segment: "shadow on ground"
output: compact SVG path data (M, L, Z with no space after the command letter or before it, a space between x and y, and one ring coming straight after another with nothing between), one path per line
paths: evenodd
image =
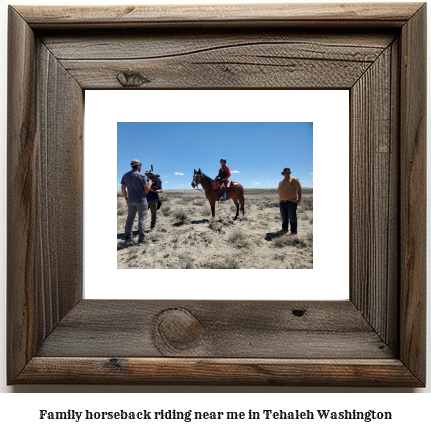
M266 233L265 240L267 241L271 241L275 238L279 237L282 233L283 232L278 231L274 233Z

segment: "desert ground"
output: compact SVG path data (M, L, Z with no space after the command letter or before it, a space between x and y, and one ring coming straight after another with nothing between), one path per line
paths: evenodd
M159 196L163 204L157 214L157 230L147 234L152 244L138 245L137 217L133 226L134 237L132 242L124 243L124 228L127 215L127 207L121 192L117 192L117 268L124 269L308 269L313 267L313 188L302 188L302 201L297 210L298 220L298 235L282 234L278 194L277 189L245 189L245 214L240 213L238 219L234 220L236 209L232 200L216 204L215 218L211 218L211 209L203 191L190 188L182 190L166 190ZM151 212L147 214L146 232L150 229Z

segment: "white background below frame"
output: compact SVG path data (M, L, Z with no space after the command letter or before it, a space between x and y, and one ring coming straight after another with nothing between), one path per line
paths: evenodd
M261 300L332 300L347 299L349 295L349 92L345 90L180 90L115 91L105 90L85 91L84 188L84 287L86 299L192 299ZM116 233L117 219L115 195L117 179L117 122L220 122L224 121L245 122L313 122L313 201L314 250L313 269L190 270L117 269ZM295 166L286 155L280 158L280 170L289 163ZM150 154L135 156L149 163ZM191 181L192 173L186 173Z

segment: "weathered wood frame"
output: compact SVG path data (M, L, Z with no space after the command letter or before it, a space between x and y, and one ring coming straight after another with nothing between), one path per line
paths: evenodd
M9 384L31 383L238 384L365 386L425 386L425 341L426 135L425 62L426 4L366 4L302 4L262 6L65 8L41 7L9 7L8 96L8 186L7 229L8 349L7 378ZM83 114L85 89L119 89L126 88L315 88L350 89L351 109L350 167L350 301L309 302L287 301L94 301L82 299L82 271Z

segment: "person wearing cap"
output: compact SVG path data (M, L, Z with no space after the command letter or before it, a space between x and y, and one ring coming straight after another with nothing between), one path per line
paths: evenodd
M301 201L302 189L298 178L291 176L291 172L290 168L284 168L281 174L285 177L280 182L278 188L280 202L279 204L282 221L282 232L288 232L289 222L290 224L291 234L297 234L297 206Z
M158 204L159 199L158 194L163 193L162 185L162 181L160 180L159 175L154 175L151 170L147 170L145 173L146 177L152 180L153 185L149 192L146 196L149 208L151 212L151 231L155 231L156 229L157 212Z
M146 195L150 190L152 184L152 180L147 180L146 176L140 172L142 164L139 160L135 159L131 161L132 170L124 174L121 182L122 188L122 193L128 206L128 215L125 227L125 240L130 241L132 233L132 228L137 212L138 214L138 229L139 231L138 244L143 243L151 243L151 241L145 238L145 225L148 209L148 205Z
M231 173L228 166L226 164L226 159L222 158L220 161L221 165L221 167L218 174L215 179L216 180L220 182L220 200L222 201L226 200L226 189L228 182L228 178L230 177Z

